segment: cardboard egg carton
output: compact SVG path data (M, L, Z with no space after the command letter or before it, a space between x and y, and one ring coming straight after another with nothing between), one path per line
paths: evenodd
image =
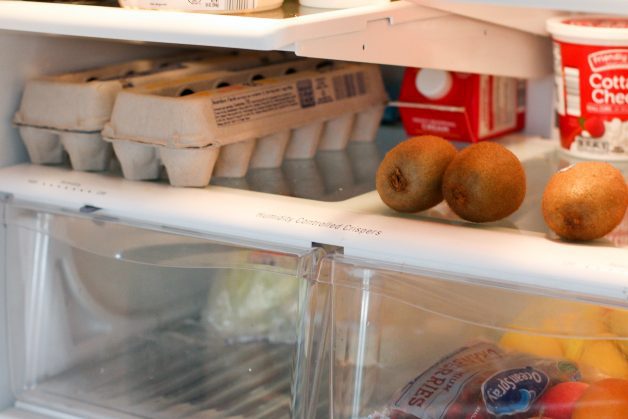
M242 52L213 55L206 53L187 54L158 59L140 60L83 71L43 77L27 82L19 109L14 117L14 122L18 127L32 162L36 164L57 164L62 162L66 151L75 170L98 171L107 169L112 155L111 145L101 140L100 132L109 119L116 95L125 89L149 84L158 80L166 80L200 72L217 70L234 71L249 67L285 60L286 54L277 52L267 53Z
M106 140L111 142L122 168L124 177L131 180L146 180L157 179L160 175L160 165L166 167L171 184L178 186L206 186L212 175L223 177L241 177L246 174L250 160L254 165L275 167L281 163L281 158L277 159L278 149L285 149L289 138L290 130L273 134L259 141L251 140L237 142L220 148L215 144L204 144L200 146L171 148L140 141L119 138L113 133L113 128L120 116L131 112L143 121L144 131L156 132L155 127L166 122L162 118L164 114L154 110L163 105L162 101L180 103L182 98L202 92L234 85L253 83L262 79L314 69L324 61L320 60L300 59L287 62L252 68L235 72L218 71L186 76L171 80L164 80L148 84L136 89L131 89L122 93L116 102L110 123L106 124L103 134ZM180 167L183 156L187 156L188 165ZM138 112L136 106L144 107L144 112ZM177 160L174 155L181 156Z
M126 178L136 180L154 179L158 177L160 163L165 164L171 184L177 186L206 186L212 176L227 177L244 177L248 168L268 168L279 167L284 158L310 158L319 150L343 150L349 141L370 141L374 139L387 99L378 66L313 60L296 61L286 66L270 66L227 76L213 74L192 76L182 80L126 90L118 96L110 121L103 130L103 137L112 143ZM191 159L182 168L169 166L170 153L186 154ZM199 158L191 157L198 150ZM254 72L261 77L251 77Z

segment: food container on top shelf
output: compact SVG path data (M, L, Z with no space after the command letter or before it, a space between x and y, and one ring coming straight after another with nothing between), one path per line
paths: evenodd
M321 404L329 404L330 410L320 412L315 418L425 419L496 418L528 419L533 417L570 418L569 413L579 411L577 418L611 417L624 418L628 407L628 309L586 301L586 297L561 295L537 288L513 287L471 276L457 277L443 273L375 262L341 255L331 255L323 260L318 279L308 302L310 340L304 349L323 348L317 355L322 369L318 375L325 378L316 399ZM595 387L612 391L588 395L582 392ZM607 409L619 409L616 416L606 415ZM556 415L560 410L568 412L566 416Z
M160 163L165 165L171 184L177 186L206 186L213 177L240 177L245 175L248 168L270 168L280 166L283 158L311 158L317 150L343 150L349 141L373 141L387 100L378 66L314 60L298 60L289 63L257 68L234 74L204 74L127 90L118 96L110 121L103 130L104 139L113 143L125 177L134 180L154 179L158 177Z
M621 161L628 161L628 18L600 16L573 16L550 19L546 25L554 40L554 55L556 98L556 107L562 148L568 154L577 158Z
M164 0L160 1L148 0L117 0L123 8L157 10L165 10L227 14L236 13L246 13L257 12L279 8L283 5L283 0Z
M282 60L287 56L283 53L232 52L220 55L204 53L188 54L148 60L139 60L83 71L39 78L27 81L19 109L14 118L31 160L34 164L58 164L64 161L64 150L68 153L73 169L85 171L102 171L108 168L112 154L110 145L101 139L100 131L109 119L116 95L123 90L159 80L166 80L199 72L217 70L236 70Z

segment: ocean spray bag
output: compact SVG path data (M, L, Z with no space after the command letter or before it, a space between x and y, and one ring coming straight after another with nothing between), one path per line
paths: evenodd
M508 352L493 344L482 342L462 348L443 358L397 392L385 410L369 416L373 419L459 419L464 418L485 419L503 417L515 419L533 417L537 412L536 402L547 389L560 382L579 380L580 374L576 364L566 360L541 358L521 353Z

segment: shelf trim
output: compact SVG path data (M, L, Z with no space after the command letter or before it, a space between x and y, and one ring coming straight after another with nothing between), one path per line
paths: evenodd
M432 18L448 14L434 9L418 6L407 0L399 1L384 5L367 6L351 9L333 10L290 18L278 19L247 16L207 14L166 11L136 10L111 7L19 1L0 1L0 29L27 32L132 41L141 41L206 46L268 50L290 49L292 45L304 40L356 32L365 30L369 20L390 19L396 23Z

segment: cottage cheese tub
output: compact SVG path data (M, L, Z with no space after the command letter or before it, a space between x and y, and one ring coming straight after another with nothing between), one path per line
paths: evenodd
M120 5L125 8L136 9L161 10L169 10L193 12L222 13L220 14L239 13L246 13L264 11L278 8L282 6L284 0L118 0Z
M580 158L613 161L628 161L628 18L595 16L578 16L549 19L547 28L554 38L554 62L555 70L556 104L562 149L569 155Z

